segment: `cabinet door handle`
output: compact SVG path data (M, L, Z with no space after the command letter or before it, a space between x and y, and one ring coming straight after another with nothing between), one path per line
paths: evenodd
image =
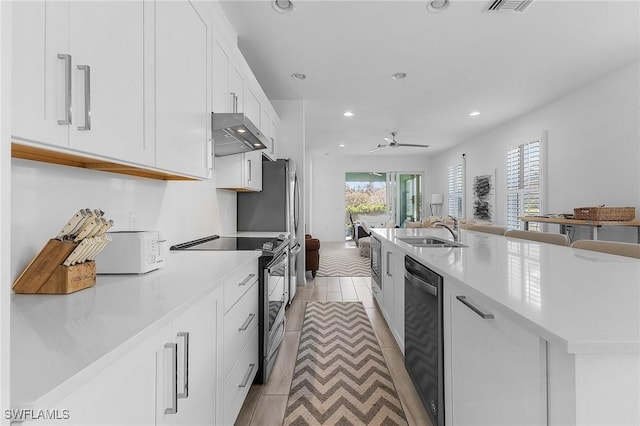
M165 343L164 348L171 350L171 360L168 377L169 381L169 388L171 392L170 403L172 404L168 407L165 407L164 414L177 414L177 343ZM166 360L165 363L166 366ZM166 397L166 391L165 394Z
M256 276L256 275L252 273L253 274L248 275L243 281L238 284L238 286L243 286L247 284L250 280Z
M249 325L255 317L256 315L253 313L251 313L240 328L239 327L238 331L246 331Z
M236 97L234 92L230 92L231 102L231 112L235 113L237 112Z
M492 314L488 314L483 312L475 306L470 303L466 298L465 296L456 296L456 300L457 299L474 312L484 319L494 319L494 315Z
M393 253L388 251L386 253L386 272L387 276L392 277L392 274L390 270L390 255Z
M61 59L65 61L65 72L64 83L65 87L64 104L65 118L62 120L58 120L56 124L63 125L70 125L72 121L71 98L72 100L71 91L71 77L72 59L71 55L67 54L57 54L57 58Z
M249 369L246 374L242 382L238 386L241 388L246 387L248 383L252 373L255 367L255 364L251 363L253 364L249 364Z
M177 335L178 339L183 339L183 376L182 391L177 394L177 398L188 398L189 366L189 332L178 332Z
M84 126L78 126L78 130L83 131L87 130L91 130L91 102L90 69L90 65L78 65L77 69L84 72Z
M210 138L208 141L207 150L207 169L208 169L210 173L210 177L212 177L212 173L214 168L214 144L213 139Z
M252 173L251 160L247 160L248 170L248 177L247 182L251 182L252 178Z

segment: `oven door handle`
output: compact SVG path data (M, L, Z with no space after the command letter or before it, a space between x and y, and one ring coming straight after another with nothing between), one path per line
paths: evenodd
M270 274L281 265L287 262L288 260L288 255L289 257L288 251L285 250L280 256L268 265L267 266L267 272Z

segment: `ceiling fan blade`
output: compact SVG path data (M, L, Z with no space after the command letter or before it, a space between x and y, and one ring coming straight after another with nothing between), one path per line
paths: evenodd
M393 139L391 138L385 137L383 138L386 142L391 143L393 142Z
M430 146L428 145L410 144L399 143L395 145L398 146L415 147L422 147L426 148Z
M385 144L379 144L376 148L369 150L370 153L378 151L387 147L387 145Z

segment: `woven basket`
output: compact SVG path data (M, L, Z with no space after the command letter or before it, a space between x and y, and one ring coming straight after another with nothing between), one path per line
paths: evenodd
M574 215L575 219L601 221L629 221L634 220L636 215L635 211L635 207L582 207L574 209Z

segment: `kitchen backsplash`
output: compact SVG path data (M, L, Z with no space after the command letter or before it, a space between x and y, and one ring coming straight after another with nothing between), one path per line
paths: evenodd
M236 232L236 192L215 189L215 181L160 181L35 162L24 160L12 159L11 230L11 275L14 280L48 239L55 237L70 216L81 207L100 207L115 221L114 231L130 230L130 216L132 212L138 214L137 230L159 230L167 241L165 250L174 243L208 235Z

